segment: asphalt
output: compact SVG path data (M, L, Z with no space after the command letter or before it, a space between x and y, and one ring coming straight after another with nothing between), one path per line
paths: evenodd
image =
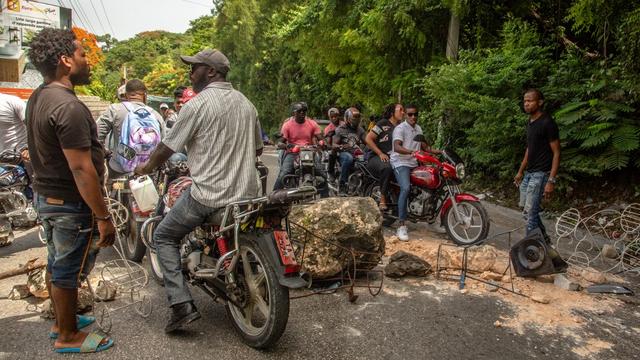
M149 317L143 319L130 307L112 312L113 327L111 335L116 345L106 352L86 356L98 359L269 359L277 358L312 359L583 359L573 351L577 345L574 337L559 333L541 333L532 328L520 334L508 328L493 326L496 320L513 314L514 310L498 296L462 294L447 282L385 279L382 293L374 298L366 288L356 288L357 301L350 304L345 291L292 300L288 325L284 335L272 350L258 351L244 345L234 331L222 305L215 303L198 289L191 289L202 317L177 335L167 336L162 332L168 316L163 289L151 280L142 292L152 300L153 311ZM59 356L52 353L53 343L46 336L51 322L42 319L28 308L28 304L37 304L33 298L16 301L0 298L0 359L46 359ZM588 320L582 331L614 343L613 348L591 355L592 359L637 359L640 348L636 340L640 329L640 312L635 305L624 305L617 313L600 315L596 313L581 314ZM20 234L11 246L0 249L0 271L12 268L35 256L45 257L46 251L37 238L37 233L32 230ZM519 227L521 221L518 212L485 203L493 222L491 234ZM6 295L13 285L26 282L26 275L0 280L0 295ZM275 174L275 154L270 150L262 158L271 169L270 180L271 185ZM109 250L101 253L97 262L103 262L114 258L114 252ZM505 247L507 242L503 236L492 240L500 247ZM124 302L119 300L108 305L114 307ZM304 294L296 290L291 296ZM145 258L142 265L149 267Z

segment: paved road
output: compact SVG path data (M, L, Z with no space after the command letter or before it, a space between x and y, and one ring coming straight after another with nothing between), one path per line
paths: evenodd
M369 296L363 288L357 292L360 296L355 304L348 303L345 292L293 300L287 330L275 348L269 351L256 351L242 344L230 325L222 305L214 303L196 288L192 291L203 317L178 335L166 336L162 330L168 317L163 289L151 281L144 292L153 299L154 312L147 318L142 318L129 308L114 313L112 336L116 343L114 348L104 353L90 356L99 359L270 359L274 358L345 359L575 359L583 358L571 351L578 345L568 334L541 334L533 330L521 335L507 328L494 327L494 322L502 316L510 316L515 310L497 296L463 295L444 282L395 281L386 279L383 293L376 297ZM52 342L46 338L49 323L26 309L27 301L11 301L0 298L0 359L46 359L52 356ZM636 359L639 349L636 340L640 326L640 314L637 309L624 307L617 315L586 314L589 320L584 331L609 339L615 344L612 349L603 351L593 357L600 359ZM45 250L34 231L22 233L10 247L0 248L0 270L10 268L34 256L44 256ZM519 218L516 212L489 206L490 215L495 221L493 232L517 226ZM7 294L13 283L25 283L24 276L0 281L0 294ZM262 158L274 171L275 157L271 151ZM104 251L98 260L104 261L113 257L112 251ZM275 171L269 176L272 185Z

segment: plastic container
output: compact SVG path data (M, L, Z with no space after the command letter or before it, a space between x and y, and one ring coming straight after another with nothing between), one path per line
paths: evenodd
M138 178L129 181L129 187L140 210L142 212L153 210L157 203L159 198L159 195L151 178L145 175Z

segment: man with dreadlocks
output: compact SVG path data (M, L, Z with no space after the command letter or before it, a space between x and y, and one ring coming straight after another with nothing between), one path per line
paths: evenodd
M101 182L104 172L104 152L97 136L97 127L89 109L76 97L74 86L90 84L90 68L81 43L70 30L45 28L32 39L29 55L30 61L44 77L44 83L34 91L29 99L26 112L28 145L34 172L34 189L38 195L34 200L43 226L48 249L47 285L55 312L55 323L48 336L55 340L55 352L100 352L113 346L113 340L98 333L85 333L78 330L94 322L95 318L87 316L76 316L79 282L92 268L99 248L111 246L115 239L115 230L103 195Z

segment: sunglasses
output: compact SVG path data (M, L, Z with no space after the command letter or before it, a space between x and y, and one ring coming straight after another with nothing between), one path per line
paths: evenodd
M419 112L411 112L406 114L408 118L409 117L417 117L419 116Z
M202 66L208 66L205 64L201 63L197 63L195 64L191 64L190 67L190 73L194 73L197 69L198 68Z

